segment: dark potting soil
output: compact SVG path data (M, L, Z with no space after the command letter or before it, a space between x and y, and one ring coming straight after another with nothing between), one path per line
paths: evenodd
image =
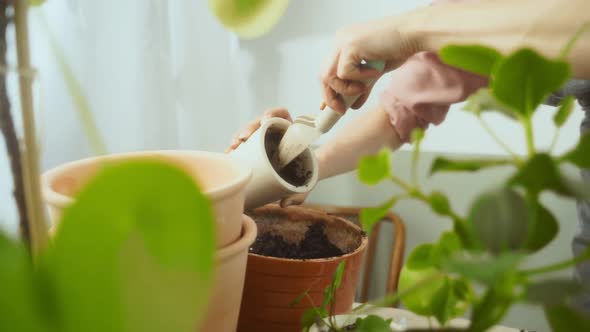
M250 248L250 252L261 255L266 256L282 258L299 259L308 259L325 258L339 256L345 254L341 250L330 242L324 233L324 225L320 223L313 223L308 229L303 240L298 244L294 244L288 243L280 236L267 233L257 236L256 240Z
M281 169L279 165L279 145L284 133L278 130L270 128L265 135L265 149L268 157L275 171L287 182L297 187L305 185L307 181L311 178L312 173L308 170L305 170L303 158L300 156L296 158L291 162Z

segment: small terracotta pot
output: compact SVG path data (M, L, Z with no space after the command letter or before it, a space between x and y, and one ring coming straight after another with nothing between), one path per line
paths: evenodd
M244 283L246 265L248 254L248 249L254 241L256 237L257 231L256 225L250 217L243 215L243 229L241 238L236 242L217 251L215 258L217 265L214 286L211 295L211 300L208 307L208 311L204 322L200 330L204 332L214 331L225 332L232 332L236 330L240 308Z
M42 181L43 197L49 208L50 216L53 224L52 233L59 222L63 209L73 202L73 198L86 182L104 165L114 163L133 160L160 160L174 165L188 173L211 200L214 208L216 223L216 239L218 248L222 248L229 244L233 243L240 237L242 226L242 219L245 197L245 187L251 176L251 169L224 154L195 151L153 151L117 154L85 159L67 163L50 170L43 174Z
M352 308L364 253L367 243L367 238L360 228L345 219L327 215L321 212L300 207L281 208L272 204L255 210L250 214L257 224L259 236L268 232L295 241L302 238L310 225L316 223L324 223L324 232L330 242L347 254L338 257L315 259L291 259L270 257L249 253L246 273L246 277L238 327L238 332L293 331L301 331L301 319L304 311L313 306L312 302L318 306L322 303L325 288L332 282L333 275L339 263L344 260L346 263L340 288L336 291L335 304L335 314L349 313ZM307 290L311 300L306 297L298 304L291 307L290 303Z

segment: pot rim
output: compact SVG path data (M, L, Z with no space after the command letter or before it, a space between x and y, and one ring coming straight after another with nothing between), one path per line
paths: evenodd
M249 255L257 258L293 263L320 262L328 262L347 258L363 252L366 248L368 244L368 235L356 224L345 218L333 215L330 215L324 211L307 208L303 206L291 206L283 208L276 204L268 204L254 210L254 215L259 211L270 211L277 210L288 211L290 210L296 213L304 213L316 216L311 218L332 218L358 231L358 233L361 237L361 242L355 250L343 255L324 258L298 259L267 256L249 252Z
M42 194L46 203L59 208L64 208L74 201L74 197L57 192L52 187L53 182L59 177L73 169L99 162L106 161L124 161L129 158L146 157L153 155L182 156L182 155L205 156L228 162L232 169L238 172L231 182L211 188L207 190L203 190L203 194L212 199L216 199L230 196L236 192L241 190L245 187L252 176L252 171L250 167L242 166L238 167L236 161L228 155L220 153L202 151L184 150L150 150L148 151L126 152L86 158L81 159L65 163L51 169L43 173L41 178Z
M255 240L257 235L257 227L255 222L251 218L244 214L242 217L242 228L243 230L240 238L236 241L222 248L218 249L215 254L215 261L222 262L227 260L248 249Z

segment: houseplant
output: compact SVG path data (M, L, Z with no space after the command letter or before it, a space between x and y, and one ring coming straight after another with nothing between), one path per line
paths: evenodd
M319 211L301 207L281 208L275 205L268 205L246 213L254 219L258 227L258 238L250 250L246 272L246 277L238 327L238 332L263 331L301 331L301 315L309 308L324 301L324 289L332 283L332 275L339 269L341 286L334 291L333 301L333 313L340 314L349 312L352 308L363 259L367 244L367 237L359 227L346 220ZM299 301L293 301L300 295Z
M391 294L374 304L390 304L400 300L405 307L417 314L434 318L444 327L432 330L478 332L487 330L499 322L512 305L523 302L543 307L547 319L553 331L590 331L590 318L575 309L572 302L576 295L588 287L569 279L558 279L548 276L551 272L570 267L590 259L590 248L573 259L533 268L522 268L528 256L548 245L558 232L559 223L539 199L544 192L551 192L569 199L590 199L590 191L578 180L567 178L559 167L568 162L582 168L590 168L590 135L584 135L573 149L562 155L552 155L552 146L548 151L538 150L533 139L532 117L539 105L554 91L558 90L570 76L570 69L564 59L577 36L566 46L558 58L548 59L529 49L520 49L506 56L488 47L471 45L449 46L441 50L441 58L448 64L490 77L490 87L482 89L468 98L465 109L481 119L484 129L509 153L507 158L468 159L456 160L436 158L430 169L432 174L443 172L475 172L493 167L503 166L513 168L513 174L508 180L474 198L468 214L462 215L454 211L448 198L440 191L424 192L417 180L416 172L423 132L417 129L412 136L415 145L413 157L413 176L409 182L392 175L389 150L364 158L359 165L358 176L364 183L373 185L383 181L391 181L401 188L404 193L392 197L380 206L363 210L360 218L367 230L398 201L404 199L416 199L429 205L434 212L451 220L454 229L442 234L438 242L419 245L410 255L402 271L398 294ZM528 153L524 156L515 155L506 144L499 139L481 118L481 112L497 111L523 125ZM316 322L331 331L392 331L388 322L378 316L360 317L350 326L341 326L333 319L316 310ZM553 120L558 132L573 110L574 98L565 98L559 107ZM451 318L460 316L470 310L470 322L468 327L444 326ZM356 314L362 314L368 306L361 306L352 311Z

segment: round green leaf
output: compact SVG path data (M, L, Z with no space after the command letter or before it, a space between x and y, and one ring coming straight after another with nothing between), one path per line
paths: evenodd
M564 61L546 59L533 50L524 48L517 51L505 58L499 61L493 72L493 79L491 82L492 93L497 100L510 107L515 111L526 117L530 117L533 112L552 92L556 91L566 82L570 75L570 69L568 64Z
M363 318L358 318L355 322L355 332L391 332L393 331L390 326L391 322L391 319L387 320L379 316L373 315L369 315Z
M578 144L570 151L563 156L562 159L570 162L581 168L590 168L590 134L585 134L580 137Z
M388 212L396 202L394 199L392 199L379 206L367 208L363 208L360 213L360 219L363 230L368 234L372 231L373 226L377 223L382 220L382 219Z
M521 249L524 245L527 237L528 219L527 206L525 200L516 192L508 188L504 188L486 193L477 198L471 208L468 221L473 233L488 250L495 254L499 253L506 250Z
M407 267L412 270L418 270L432 268L433 266L432 258L432 254L434 249L434 245L430 244L423 244L416 247L410 254L406 263Z
M553 306L546 306L544 311L547 319L551 327L553 332L561 332L584 331L590 331L590 316L583 314L564 304Z
M71 207L65 210L58 232L49 253L48 264L56 283L64 326L62 331L195 331L205 311L212 279L213 258L215 247L214 221L211 204L188 175L174 167L159 162L135 161L106 167L84 187Z
M502 57L500 53L496 50L488 47L476 45L450 45L443 48L440 52L440 56L443 61L448 64L480 75L489 76L492 72L494 66Z
M391 173L390 157L390 153L391 153L389 149L382 149L378 154L370 156L365 157L360 160L358 168L358 176L360 180L364 183L369 185L373 185L378 183L390 177Z
M433 314L431 303L432 299L439 290L444 286L445 282L444 278L440 278L428 283L406 295L401 298L401 303L409 310L419 315L430 316ZM410 269L406 266L404 266L401 271L399 283L399 291L403 292L414 287L418 283L438 273L434 268L415 270Z
M13 331L50 332L52 327L56 328L56 321L50 321L58 317L44 315L44 313L55 311L48 298L44 298L41 288L30 261L30 257L22 244L10 240L0 232L0 326L2 330ZM45 292L51 292L47 288ZM51 286L43 284L48 288Z
M209 0L209 6L211 11L224 27L234 32L243 38L248 39L258 38L269 32L279 21L285 12L289 4L289 0Z
M532 229L529 235L527 242L526 248L532 251L537 251L543 248L555 238L559 230L559 224L551 212L543 206L537 203L535 213L536 219L532 225Z

